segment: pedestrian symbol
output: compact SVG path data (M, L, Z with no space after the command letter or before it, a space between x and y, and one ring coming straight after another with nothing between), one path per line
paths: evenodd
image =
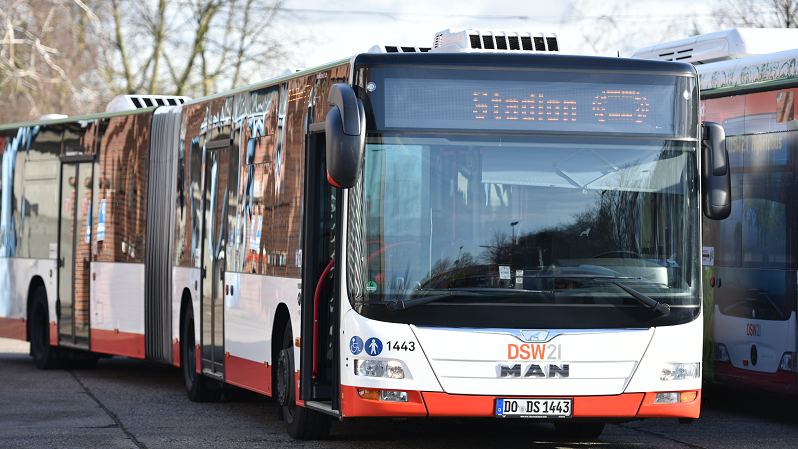
M364 348L363 341L360 337L356 336L354 336L350 341L350 350L354 355L358 355L363 349Z
M383 346L380 340L376 338L372 338L366 341L366 351L368 355L375 356L380 354L382 350Z

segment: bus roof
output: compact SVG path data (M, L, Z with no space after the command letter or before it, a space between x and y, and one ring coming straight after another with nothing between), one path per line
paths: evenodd
M742 93L769 89L782 86L786 88L798 85L798 48L790 50L738 59L700 65L696 67L699 75L702 98L725 95L732 91Z
M696 72L693 66L687 63L610 57L565 55L566 54L533 54L481 53L477 55L466 53L369 53L357 55L355 65L410 65L418 67L427 66L454 67L482 69L500 68L504 70L530 70L583 71L592 72L603 71L636 73L656 73L695 76Z

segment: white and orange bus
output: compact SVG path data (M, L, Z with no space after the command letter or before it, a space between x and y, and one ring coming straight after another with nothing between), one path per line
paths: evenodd
M726 131L732 181L732 215L721 221L705 221L703 227L703 261L705 332L704 375L707 380L795 395L798 391L796 372L798 329L796 322L798 273L796 221L796 155L798 151L798 123L796 119L795 97L798 92L798 29L734 29L658 45L655 52L638 51L639 56L658 57L652 53L676 53L696 65L701 85L701 113L703 119L721 123Z
M327 433L331 419L367 417L517 417L553 423L564 435L598 437L606 423L658 417L697 418L701 400L701 215L719 219L729 215L729 173L722 126L699 121L698 76L689 63L561 55L555 35L477 30L439 32L432 48L375 46L370 52L225 93L195 100L130 96L115 102L126 111L0 126L2 193L0 236L0 335L31 341L31 355L41 369L76 363L91 364L102 355L122 355L181 367L188 396L193 402L260 394L276 397L292 438L321 438Z

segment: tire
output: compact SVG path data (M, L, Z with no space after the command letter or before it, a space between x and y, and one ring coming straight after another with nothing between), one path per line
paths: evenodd
M555 429L558 434L563 437L576 438L596 438L600 436L604 429L606 423L554 423Z
M61 366L61 362L58 348L50 346L50 336L49 311L45 287L41 286L36 289L33 297L32 318L30 341L31 347L31 353L38 369L53 369Z
M189 400L193 402L213 402L217 401L221 398L222 388L211 388L212 381L199 373L196 372L196 349L193 310L190 308L184 313L181 340L181 347L180 351L181 361L181 368L183 375L183 380Z
M331 419L328 415L297 405L295 395L295 370L290 351L293 351L293 339L290 324L288 324L284 333L282 349L279 354L277 368L277 398L282 407L287 433L294 439L303 440L322 439L326 438L330 431Z

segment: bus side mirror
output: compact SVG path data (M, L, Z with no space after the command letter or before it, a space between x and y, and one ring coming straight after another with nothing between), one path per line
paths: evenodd
M726 145L725 130L720 124L712 122L704 122L702 126L702 157L701 178L702 196L701 200L703 213L707 219L722 220L730 216L731 210L731 183L729 159Z
M361 100L357 98L351 86L344 83L331 85L328 102L333 107L327 114L325 124L326 146L326 157L328 181L334 186L342 188L350 188L354 186L361 175L365 148L366 123L364 107Z

